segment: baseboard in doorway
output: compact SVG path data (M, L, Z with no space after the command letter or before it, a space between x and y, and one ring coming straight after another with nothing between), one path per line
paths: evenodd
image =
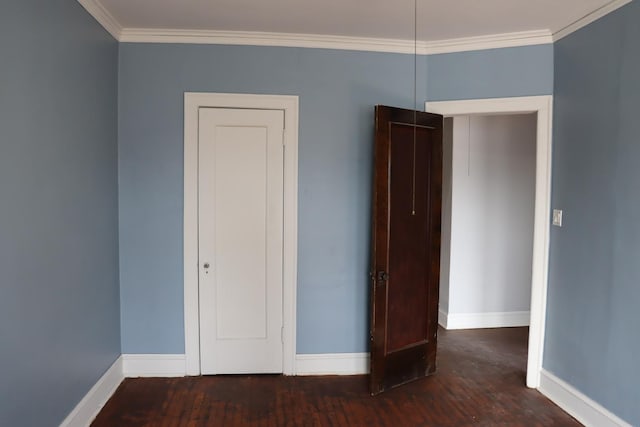
M474 313L449 313L440 309L438 321L441 326L448 330L469 329L515 327L529 326L530 320L530 311L502 312Z
M326 354L300 354L296 355L296 375L302 376L313 375L360 375L369 373L369 353L328 353Z
M60 425L60 427L86 427L91 423L106 403L116 390L124 378L123 371L122 356L120 356L103 375L76 406Z
M543 369L541 372L541 380L539 391L581 423L588 427L632 427L631 425L615 415L608 410L553 374Z
M445 329L448 329L448 312L442 309L439 309L438 318L438 324Z
M184 354L122 354L123 364L123 375L128 378L133 377L181 377L186 375L186 363Z

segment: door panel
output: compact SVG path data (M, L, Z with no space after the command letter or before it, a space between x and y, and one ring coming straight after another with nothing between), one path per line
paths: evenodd
M387 291L388 317L395 320L388 323L386 355L407 346L427 342L428 289L424 286L415 286L415 283L428 283L428 247L424 244L429 238L427 216L429 205L428 195L430 168L427 143L416 144L415 158L421 161L416 164L415 184L413 180L413 126L393 122L390 128L391 133L390 160L391 175L390 186L392 208L389 212L390 233L389 238L389 272L394 272L390 277ZM419 141L428 141L428 135L425 129L419 128L416 136ZM421 301L424 305L411 309L417 301ZM414 196L412 189L414 185L416 190Z
M371 369L370 386L373 395L387 389L433 373L435 369L439 277L442 176L442 116L408 110L377 106L376 111L375 164L372 243Z
M267 291L266 270L267 244L266 227L266 182L264 178L267 174L267 128L252 128L221 126L216 128L215 140L214 177L215 182L214 247L221 249L215 253L215 277L217 297L215 306L218 339L266 338Z
M203 108L199 113L199 223L201 370L202 374L275 373L282 372L282 344L281 339L282 313L283 135L283 111Z

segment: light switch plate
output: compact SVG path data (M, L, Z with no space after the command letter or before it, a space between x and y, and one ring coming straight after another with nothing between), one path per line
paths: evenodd
M554 209L553 212L553 222L552 222L554 226L562 227L562 221L563 211L558 209Z

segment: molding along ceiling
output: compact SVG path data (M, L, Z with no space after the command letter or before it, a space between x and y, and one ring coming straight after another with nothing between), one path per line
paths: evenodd
M432 54L531 45L553 43L552 34L547 30L492 35L433 41L418 41L415 45L413 40L386 39L304 34L225 31L157 30L153 29L124 29L120 35L120 42L217 44L318 48L402 53L413 54L415 49L418 54Z
M123 30L121 25L102 4L99 0L77 0L103 27L106 30L117 40L120 41L121 34Z
M615 0L592 12L578 20L553 33L553 37L554 41L559 40L580 29L599 19L625 5L631 2L633 0Z
M238 23L237 30L226 24L213 28L196 28L188 24L199 20L193 14L204 9L225 16L220 10L232 10L226 14L239 20L238 10L251 10L266 3L260 0L188 0L177 2L170 0L77 0L114 38L121 42L215 44L298 47L404 53L433 54L553 43L628 3L633 0L536 0L483 0L481 5L475 0L458 0L456 4L434 0L418 0L418 8L430 10L418 14L418 41L414 45L413 35L413 0L399 0L407 6L400 14L397 3L380 0L371 0L373 12L366 14L369 20L387 22L387 25L368 26L363 30L363 19L356 19L350 24L348 13L353 8L353 0L327 0L323 2L307 2L299 0L272 0L267 5L276 9L263 16L256 16L260 11L248 14L247 23ZM301 15L299 10L320 4L338 23L331 24L325 19L318 19L311 11ZM302 24L304 29L314 30L314 34L274 30L296 28ZM335 30L336 26L349 29L338 35L318 30ZM386 11L385 6L396 12L388 18L375 15ZM310 20L322 23L310 28L304 21ZM511 5L506 11L497 8L506 4ZM540 3L549 3L553 7L541 8ZM210 26L215 27L220 18L215 18ZM273 16L281 17L280 23L274 21ZM536 12L526 13L527 6ZM142 24L156 24L149 28ZM158 24L168 24L173 26L163 27Z

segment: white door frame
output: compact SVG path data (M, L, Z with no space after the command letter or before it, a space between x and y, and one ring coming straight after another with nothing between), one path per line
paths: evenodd
M535 208L532 271L532 285L529 340L526 385L531 388L539 388L543 357L547 298L549 247L551 199L552 114L553 96L534 96L532 97L520 97L430 102L425 103L425 110L446 116L488 114L537 113Z
M284 144L284 190L283 267L283 374L295 376L296 332L297 249L298 144L298 96L207 93L184 93L184 314L186 375L200 375L200 347L198 261L198 112L200 108L231 108L284 110L285 119Z

